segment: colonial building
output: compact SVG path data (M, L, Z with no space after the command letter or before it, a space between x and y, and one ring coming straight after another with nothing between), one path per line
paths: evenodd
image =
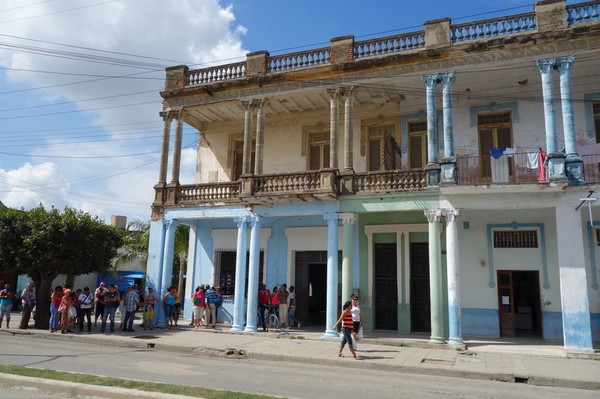
M331 335L341 302L358 293L367 330L428 333L433 342L462 346L464 337L530 336L563 341L567 350L590 352L594 341L600 341L600 296L598 276L600 216L595 203L600 175L600 0L568 5L564 0L538 1L528 13L457 24L448 19L426 21L423 30L359 41L352 36L331 38L330 46L274 56L265 51L251 53L241 62L194 70L182 65L167 68L162 113L164 132L161 162L153 209L147 283L164 293L172 276L173 233L178 222L191 226L192 234L186 292L201 284L218 285L227 298L218 318L231 323L231 331L256 332L257 287L260 281L268 286L295 285L298 297L297 317L303 324L322 328L326 337ZM183 124L198 130L197 183L185 186L179 182ZM164 315L158 314L157 325L164 325ZM191 310L190 299L185 299L187 316Z

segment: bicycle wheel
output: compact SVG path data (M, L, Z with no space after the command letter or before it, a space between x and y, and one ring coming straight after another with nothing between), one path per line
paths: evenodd
M277 331L279 328L279 320L275 314L271 314L268 316L267 323L267 328L269 332Z

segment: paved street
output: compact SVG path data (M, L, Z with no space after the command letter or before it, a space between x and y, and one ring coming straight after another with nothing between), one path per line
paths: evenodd
M406 384L417 383L415 389L428 389L435 398L435 391L443 378L453 381L456 386L476 387L480 384L499 384L493 381L507 381L501 384L503 390L515 388L521 391L534 385L550 387L577 388L569 397L586 397L599 389L600 362L589 358L600 358L598 354L588 354L585 359L567 358L560 343L550 343L539 340L467 340L468 350L458 351L445 346L429 346L427 337L379 333L366 334L365 341L359 344L360 361L336 356L339 339L322 339L324 332L301 329L275 333L229 333L230 325L219 325L216 330L195 330L186 325L174 330L159 329L145 331L139 328L132 333L100 334L97 327L89 334L73 334L61 335L38 330L0 329L2 347L11 349L16 357L23 357L29 361L22 364L34 367L43 367L51 361L53 368L73 371L88 370L93 374L107 375L105 370L94 365L97 357L113 351L126 357L115 363L128 369L138 370L143 374L128 377L144 379L149 375L154 379L175 374L179 378L185 377L184 369L188 370L191 381L219 382L210 373L208 379L203 377L207 372L204 367L183 368L177 364L188 364L190 354L192 360L210 361L211 365L225 362L219 369L225 385L205 386L218 388L239 389L253 385L248 381L261 380L261 375L252 376L249 370L262 370L263 375L276 375L275 381L301 381L300 386L314 386L313 382L323 378L330 385L339 380L344 383L346 374L363 389L372 389L379 375L384 377L380 385L394 387L392 393L378 392L381 398L396 397L398 390L410 390ZM489 397L490 388L483 385L480 389L473 392L456 391L457 397L473 397ZM75 366L72 370L56 362L66 359L75 360L84 355L88 367ZM82 345L89 351L74 354L72 359L64 353L76 348ZM34 344L48 347L48 353L38 347L40 358L30 352ZM290 390L264 392L286 396ZM239 375L247 379L240 378L237 385L233 385L232 375ZM309 391L294 397L311 398ZM357 381L356 376L370 376L366 381ZM56 347L67 347L56 355ZM288 364L292 364L291 371L283 372ZM242 365L237 371L230 368L235 365ZM178 383L189 385L190 381L182 380ZM13 314L15 325L19 315ZM156 356L141 361L144 356Z
M132 347L113 346L58 339L36 339L31 336L7 335L0 335L0 350L2 354L2 363L32 367L154 381L265 394L296 398L311 399L323 398L344 399L351 397L391 399L398 398L488 398L499 397L545 399L550 397L595 398L598 393L587 390L532 386L532 385L404 373L392 370L372 370L326 365L250 359L241 357L206 356ZM365 356L384 356L395 349L381 346L377 351L365 351ZM361 362L350 359L341 359L347 367Z

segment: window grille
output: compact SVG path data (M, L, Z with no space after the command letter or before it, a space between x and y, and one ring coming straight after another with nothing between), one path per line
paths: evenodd
M536 230L514 230L512 231L494 231L493 236L493 242L494 248L538 248L538 239Z

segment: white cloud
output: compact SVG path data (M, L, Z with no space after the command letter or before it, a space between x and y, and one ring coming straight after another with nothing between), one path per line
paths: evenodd
M63 0L59 2L36 2L29 6L3 12L0 17L3 28L0 42L15 46L9 51L0 51L0 66L20 70L6 70L5 78L15 85L46 88L29 92L26 104L42 105L73 102L72 106L64 105L49 123L43 117L23 119L23 124L48 130L45 140L28 149L19 148L19 152L39 156L11 163L2 160L0 175L0 197L8 206L28 208L43 203L61 208L66 205L82 208L108 221L111 214L124 214L148 219L154 195L153 185L157 182L162 121L158 115L162 105L159 93L164 84L164 67L181 64L196 68L224 60L243 59L246 52L243 48L241 38L247 32L245 27L236 25L232 6L222 6L218 0L155 0L104 2L88 8L79 0ZM181 182L191 183L194 179L196 155L194 149L185 149L182 154ZM57 106L28 110L16 114L57 113ZM71 131L69 138L61 131L63 124L82 127ZM101 79L108 76L132 76L127 78ZM94 126L104 127L88 134Z
M69 190L69 184L67 180L60 172L56 164L47 162L34 166L28 163L15 170L7 171L0 168L0 196L2 202L8 207L30 209L36 207L41 203L45 206L55 205L56 207L61 208L65 206L64 194Z

